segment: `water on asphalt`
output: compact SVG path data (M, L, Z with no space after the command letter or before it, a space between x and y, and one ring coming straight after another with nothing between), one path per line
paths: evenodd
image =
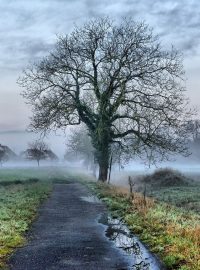
M163 266L157 257L153 254L142 244L138 238L131 234L130 230L127 227L122 221L116 218L112 218L110 215L104 214L100 217L99 222L105 225L106 227L105 235L112 241L113 241L116 247L119 248L124 251L125 256L130 259L131 265L130 269L137 270L160 270L165 268Z
M10 270L108 270L112 269L121 270L155 270L162 269L159 265L157 259L148 252L137 239L131 236L125 227L120 227L124 224L119 224L119 220L113 220L108 216L107 211L103 203L93 197L86 187L78 183L69 183L67 184L55 184L52 195L43 205L39 211L37 220L33 224L28 236L27 244L23 247L16 250L9 262ZM120 241L121 238L125 239L126 245L130 240L130 245L126 248ZM106 222L102 222L102 217L108 217Z

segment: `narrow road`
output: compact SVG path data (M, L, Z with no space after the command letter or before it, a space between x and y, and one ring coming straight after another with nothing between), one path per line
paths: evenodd
M106 270L113 269L124 270L130 269L128 260L120 250L116 248L112 242L105 236L105 227L97 222L101 214L106 212L104 205L99 202L91 202L83 199L90 194L86 187L78 183L70 183L68 184L55 184L52 195L39 211L39 215L37 220L33 225L29 235L27 245L17 250L10 260L10 269L13 270L86 270Z

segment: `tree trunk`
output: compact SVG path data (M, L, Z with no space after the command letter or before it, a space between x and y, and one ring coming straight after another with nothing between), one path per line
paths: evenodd
M101 163L103 164L99 164L99 176L98 180L104 182L108 181L107 180L108 172L108 165Z
M109 147L105 148L104 149L99 155L98 161L99 165L99 176L98 180L104 182L106 182L108 177L109 163Z
M105 118L105 113L102 108L101 113L101 117L100 122L99 122L94 134L92 137L94 147L96 151L95 156L99 166L99 175L98 180L104 182L106 182L108 177L109 164L110 156L110 127L107 118L107 114Z

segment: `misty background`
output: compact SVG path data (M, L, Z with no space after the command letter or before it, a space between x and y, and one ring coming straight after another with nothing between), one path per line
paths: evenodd
M199 77L200 63L200 48L199 44L200 34L200 2L196 0L190 1L185 0L181 1L141 0L142 1L126 0L105 1L87 0L65 1L47 0L41 1L37 0L33 1L17 0L0 0L1 15L0 20L0 109L0 144L8 146L17 154L26 149L29 142L39 138L38 134L30 133L26 131L31 113L31 110L20 95L21 90L16 82L22 71L30 63L36 62L51 51L54 46L57 36L71 32L75 25L80 25L89 19L96 18L102 16L108 16L119 21L123 17L130 17L138 21L144 21L154 28L154 33L160 36L163 47L171 47L172 44L183 53L186 78L187 95L190 99L192 105L199 109L200 105ZM68 138L69 130L65 133L59 132L50 134L45 140L60 159L62 159L66 149L65 144ZM184 164L190 166L198 166L198 158L194 155L189 158L178 158L177 166ZM127 165L127 169L140 167L141 163L138 160L136 163ZM164 164L161 166L175 166L174 161Z

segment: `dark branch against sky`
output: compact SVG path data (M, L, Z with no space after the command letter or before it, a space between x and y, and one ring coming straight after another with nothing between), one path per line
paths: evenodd
M130 17L135 20L144 21L154 28L154 32L160 36L163 46L171 46L172 44L179 50L183 52L186 72L186 76L188 79L188 94L196 105L200 105L200 96L198 88L199 83L200 55L200 1L196 0L136 0L56 0L36 0L32 1L22 0L0 0L0 79L0 130L15 129L25 128L28 123L28 114L30 114L30 109L25 106L23 99L19 96L20 90L16 83L17 78L29 62L35 62L51 50L56 40L56 35L69 33L73 28L75 24L80 25L88 19L104 16L108 16L119 21L123 17Z

